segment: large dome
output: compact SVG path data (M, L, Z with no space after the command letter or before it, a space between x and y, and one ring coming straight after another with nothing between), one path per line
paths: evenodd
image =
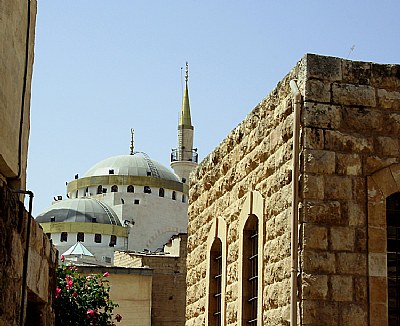
M119 219L113 210L105 204L95 199L85 198L78 198L74 199L68 199L56 202L40 214L35 220L40 223L59 222L85 222L117 225L121 226Z
M135 176L151 176L174 181L180 181L178 177L170 170L161 164L151 159L145 154L140 153L136 153L133 155L124 155L114 156L101 161L96 164L85 173L84 177L99 176L114 174L114 175Z

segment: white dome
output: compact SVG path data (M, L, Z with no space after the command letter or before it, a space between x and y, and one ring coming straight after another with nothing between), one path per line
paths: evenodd
M146 154L140 155L142 153L136 153L133 155L124 155L114 156L101 161L93 166L85 173L84 177L111 175L138 176L147 176L158 177L162 179L176 181L180 182L179 178L170 170L161 164L149 158Z
M115 212L107 205L95 199L85 198L77 198L75 199L68 199L56 202L36 217L36 221L40 223L47 223L52 221L57 222L83 222L92 223L94 222L104 224L112 224L122 226Z

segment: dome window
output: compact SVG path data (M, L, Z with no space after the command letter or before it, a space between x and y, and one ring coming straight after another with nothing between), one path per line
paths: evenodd
M127 188L127 192L132 193L134 192L134 186L133 185L129 185Z
M114 175L114 169L110 169L109 172L110 175Z
M99 185L97 189L97 194L102 194L103 193L103 189L101 185Z
M176 193L174 190L172 193L172 200L176 200Z
M77 235L77 241L80 242L84 242L84 233L82 232L78 232Z
M113 185L111 188L111 192L118 192L118 186L117 185Z
M164 189L165 188L160 188L159 191L159 197L164 197L165 192Z
M67 242L68 240L68 233L66 232L62 232L61 234L60 241L63 242Z
M151 188L148 186L144 186L144 193L146 193L150 194L151 192Z
M50 222L55 222L55 216L51 216L50 218Z
M114 247L116 245L117 241L117 237L115 235L111 235L109 246L112 247Z
M97 223L97 221L96 217L92 217L92 223Z
M95 234L94 238L94 242L97 243L101 243L102 241L102 235L100 234Z

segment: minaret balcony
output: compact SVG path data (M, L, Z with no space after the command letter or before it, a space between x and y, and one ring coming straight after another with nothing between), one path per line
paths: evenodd
M198 156L197 149L188 150L184 150L172 149L171 156L171 162L180 161L187 161L191 162L198 163Z

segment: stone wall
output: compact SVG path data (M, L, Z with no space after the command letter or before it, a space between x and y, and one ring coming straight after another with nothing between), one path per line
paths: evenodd
M52 304L55 291L55 271L57 259L57 252L39 226L30 216L31 224L30 229L28 263L25 259L27 236L27 228L29 216L16 195L12 193L0 181L0 307L0 325L14 326L19 324L22 315L26 308L26 325L54 325L54 316L52 308ZM25 289L25 301L23 295Z
M367 176L399 162L400 110L400 67L395 65L382 65L307 54L277 86L227 137L200 165L191 178L188 237L186 325L205 325L207 305L207 239L215 219L222 218L226 223L227 245L225 303L225 325L242 324L238 321L240 282L238 270L240 266L238 224L249 191L256 191L264 198L263 237L262 321L258 325L288 325L290 298L290 231L292 184L291 170L293 109L289 81L295 79L302 95L301 116L300 156L299 275L298 295L299 299L298 320L301 325L365 325L374 320L378 325L386 320L383 314L371 320L370 305L375 295L380 312L385 310L380 296L372 293L369 287L371 271L380 270L369 261L368 232L374 231L374 242L387 243L384 226L371 225L367 220Z
M0 176L13 179L15 188L25 188L26 168L30 122L29 116L30 112L30 99L34 43L36 11L36 0L18 0L12 1L0 0L0 96L0 142Z
M187 238L185 234L179 234L174 240L180 240L180 249L179 256L146 254L141 254L130 252L115 252L114 261L115 266L134 267L147 267L152 269L152 280L151 325L156 326L179 326L185 324L186 276L186 250Z

